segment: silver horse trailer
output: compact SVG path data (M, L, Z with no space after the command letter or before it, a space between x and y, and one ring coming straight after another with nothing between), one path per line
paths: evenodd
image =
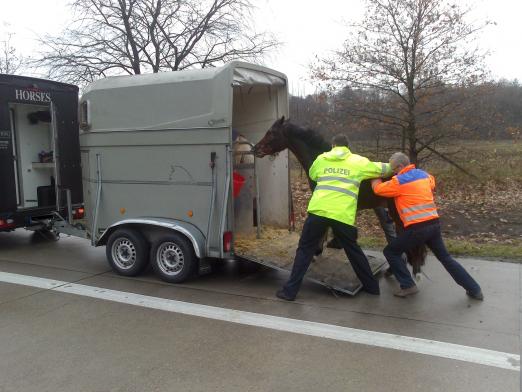
M249 148L235 153L233 137L240 134L245 143L257 143L277 118L288 115L288 93L286 76L274 70L241 62L231 62L224 67L132 76L112 77L95 82L88 87L80 101L80 142L83 184L88 233L93 245L106 245L108 261L119 274L132 276L141 272L149 262L164 280L171 282L183 282L208 260L213 258L226 259L234 257L234 238L238 232L257 235L261 224L288 229L290 211L288 157L286 152L271 159L256 160ZM236 159L237 154L247 155L248 159Z

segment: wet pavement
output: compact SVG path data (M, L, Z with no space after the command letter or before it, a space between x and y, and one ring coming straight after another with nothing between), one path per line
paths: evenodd
M520 371L396 349L383 348L371 342L361 344L262 327L189 315L50 290L28 285L0 282L0 391L338 391L520 391ZM381 295L377 297L362 293L355 297L335 296L322 286L306 282L294 303L281 302L273 295L288 275L252 263L224 262L214 264L211 273L181 285L165 284L149 272L137 278L125 278L112 273L106 261L104 248L92 248L86 240L67 237L53 243L27 231L19 230L13 233L0 233L0 271L23 276L43 278L158 298L291 319L297 325L302 320L335 326L418 338L515 354L520 354L521 265L469 259L458 259L483 287L485 302L472 301L431 256L426 265L426 278L419 282L420 294L404 299L392 297L398 283L393 279L380 278Z

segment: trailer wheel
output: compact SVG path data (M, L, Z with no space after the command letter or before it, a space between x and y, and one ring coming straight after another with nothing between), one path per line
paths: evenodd
M144 237L138 231L130 229L119 229L110 235L106 247L106 255L110 265L118 273L125 276L135 276L142 272L148 263L148 244Z
M186 280L192 276L196 270L198 264L196 255L192 246L186 238L181 235L176 233L172 233L157 240L153 245L151 255L151 259L153 268L163 280L172 283L180 283Z

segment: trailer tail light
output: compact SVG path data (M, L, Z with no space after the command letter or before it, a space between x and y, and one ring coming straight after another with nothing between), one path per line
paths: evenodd
M0 229L6 229L15 228L15 223L13 219L0 219Z
M80 219L84 218L84 208L73 209L73 218L76 219Z
M232 232L230 231L228 231L224 233L223 238L223 248L224 252L231 252L232 246Z

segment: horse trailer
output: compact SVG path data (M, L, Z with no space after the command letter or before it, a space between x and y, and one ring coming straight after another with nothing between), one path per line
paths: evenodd
M79 216L82 211L82 188L77 114L78 100L78 88L72 85L34 78L0 74L0 231L9 231L19 227L23 227L35 229L42 228L57 214Z
M288 93L286 76L274 70L241 62L232 62L222 67L131 76L112 77L97 81L88 86L80 101L80 140L83 186L88 235L94 245L106 245L108 261L119 274L136 275L150 262L165 281L182 282L207 260L214 258L229 259L234 257L234 238L239 232L256 233L261 223L281 228L288 228L290 214L288 152L282 153L272 159L256 160L251 149L236 149L237 153L251 155L249 160L234 160L234 135L240 134L251 143L259 141L273 122L283 115L288 115Z
M252 149L276 120L288 114L288 86L285 74L260 66L241 62L231 62L222 67L143 75L112 77L97 81L88 86L80 101L80 141L84 198L88 231L87 235L95 246L106 245L106 254L110 264L118 273L130 276L137 275L150 263L161 278L169 282L182 282L198 270L206 269L212 259L246 259L280 270L290 270L299 235L290 230L293 216L290 186L289 157L287 149L267 158L257 159ZM354 295L361 287L343 251L327 250L310 268L308 277L328 287ZM375 272L385 263L378 260L370 264Z

